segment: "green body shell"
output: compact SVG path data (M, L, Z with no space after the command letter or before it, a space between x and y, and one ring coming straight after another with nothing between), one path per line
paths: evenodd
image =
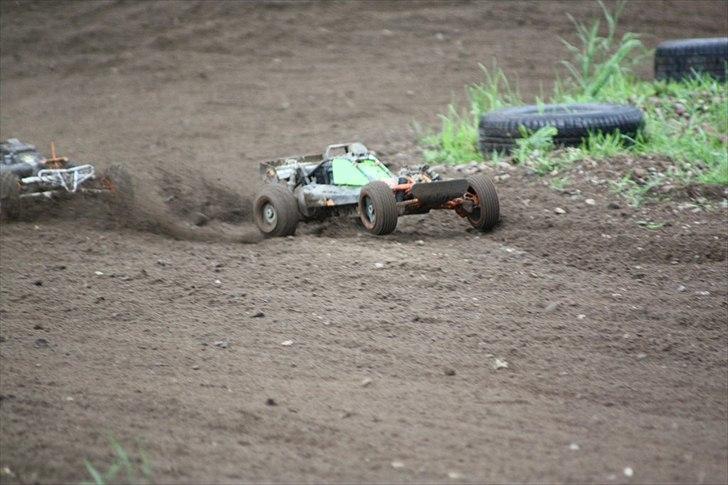
M377 160L372 158L361 160L354 162L346 158L336 158L332 161L333 179L334 185L359 186L363 186L373 181L381 180L383 181L390 180L395 176L382 163Z

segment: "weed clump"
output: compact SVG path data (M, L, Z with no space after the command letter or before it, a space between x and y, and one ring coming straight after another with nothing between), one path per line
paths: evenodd
M587 26L570 17L575 26L577 37L576 45L562 40L572 59L562 62L568 74L566 78L556 80L552 96L543 101L537 98L537 103L628 103L639 107L645 113L645 126L635 139L619 134L592 133L578 148L561 149L552 144L556 129L546 127L532 133L523 133L511 155L511 162L528 166L540 175L555 174L581 160L600 161L618 156L633 157L658 157L671 161L668 169L637 183L627 176L614 186L623 193L630 192L631 202L639 205L646 194L665 184L711 184L728 186L728 84L706 75L697 75L685 81L647 81L638 79L631 68L652 54L643 47L638 34L626 33L619 38L616 33L619 17L625 4L620 2L612 13L600 1L606 25L597 20ZM504 72L494 64L490 70L483 67L484 81L467 87L469 110L462 110L451 104L446 115L441 116L441 131L422 138L426 160L431 163L457 164L485 159L478 149L478 125L481 115L491 110L524 104L516 86L512 86ZM484 156L489 160L502 161L502 154L495 153Z

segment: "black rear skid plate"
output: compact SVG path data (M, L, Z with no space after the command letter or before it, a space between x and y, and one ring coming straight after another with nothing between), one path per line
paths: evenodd
M424 205L433 207L441 205L455 198L462 197L468 189L470 183L465 179L456 179L454 180L440 181L428 183L418 183L413 185L411 190L413 196L417 199Z

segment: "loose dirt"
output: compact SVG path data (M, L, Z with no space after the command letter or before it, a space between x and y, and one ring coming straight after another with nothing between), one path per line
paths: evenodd
M135 174L136 209L120 218L92 201L70 202L24 222L0 224L0 477L3 483L72 482L88 479L84 459L103 469L113 460L109 434L131 451L145 450L157 482L649 482L724 483L728 480L728 353L725 211L671 203L634 209L587 173L562 193L520 169L491 168L501 197L503 221L492 234L480 235L450 212L403 218L393 236L374 238L346 220L300 227L297 237L261 241L249 223L259 160L320 150L330 142L361 140L395 165L421 159L410 122L437 127L437 115L493 58L517 79L526 96L549 88L564 52L558 37L574 35L566 13L583 20L600 14L597 4L569 2L232 3L194 2L14 3L0 2L0 137L18 137L44 147L54 140L63 154L104 167L120 162ZM630 2L621 28L642 33L649 47L666 38L727 35L725 2ZM199 212L210 220L199 228Z

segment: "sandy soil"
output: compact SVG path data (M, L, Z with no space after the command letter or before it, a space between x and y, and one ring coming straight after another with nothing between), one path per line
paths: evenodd
M573 35L566 12L584 20L599 13L593 3L543 2L268 4L193 2L16 3L0 2L0 137L14 136L47 147L53 139L64 154L105 167L120 162L135 173L138 208L122 219L80 202L52 208L28 221L0 225L0 479L3 483L76 482L86 478L85 458L103 469L112 461L109 434L133 451L141 441L159 482L647 482L726 483L728 479L728 351L725 211L686 209L678 203L634 209L586 176L568 193L557 192L523 171L504 167L489 170L498 180L504 222L492 234L478 235L451 213L404 218L394 235L374 239L346 221L302 227L295 238L260 241L248 220L259 160L320 150L328 143L360 139L396 165L420 158L410 122L436 127L438 111L480 77L477 64L496 60L532 96L552 81L563 53L558 37ZM632 2L622 28L643 33L649 47L666 38L727 35L726 2ZM190 225L197 211L213 218L204 229ZM652 231L638 221L668 223Z

